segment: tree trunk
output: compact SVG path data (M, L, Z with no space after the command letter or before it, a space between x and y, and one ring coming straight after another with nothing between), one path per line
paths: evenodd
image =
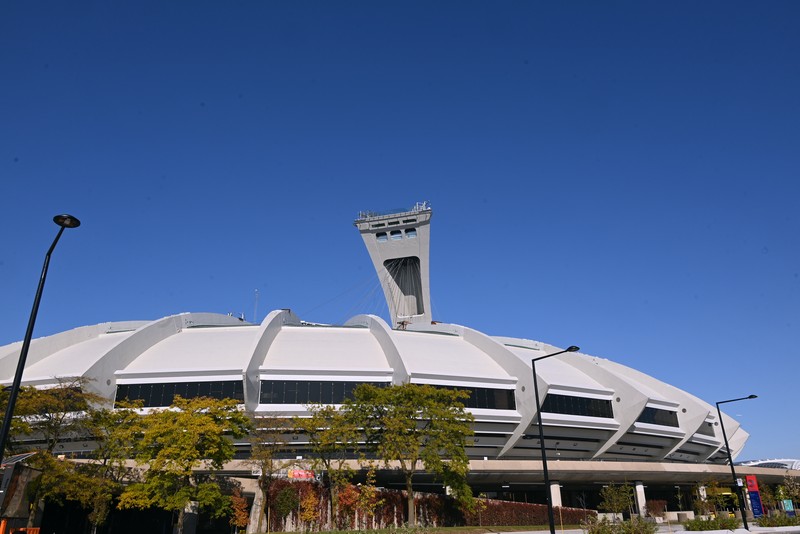
M46 503L44 498L40 498L36 500L36 504L33 510L30 511L27 524L27 528L32 528L41 525L41 522Z
M262 488L260 488L261 494L261 501L259 505L258 519L256 532L258 533L262 532L263 517L265 512L266 504L266 491Z
M406 477L407 505L408 505L408 524L411 528L416 526L416 512L414 502L414 497L412 481L412 477L409 473Z

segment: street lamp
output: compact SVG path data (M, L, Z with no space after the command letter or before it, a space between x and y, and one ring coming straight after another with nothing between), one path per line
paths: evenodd
M18 394L35 323L49 265L50 257L63 232L67 228L78 228L81 223L76 217L65 214L55 216L53 220L60 228L46 255L27 328L20 354L13 382L9 394L8 403L0 435L0 467L2 467L2 461L4 457L5 447L8 437Z
M720 423L732 476L732 480L734 487L739 489L740 511L744 528L749 530L746 518L746 511L743 488L739 486L725 430L720 406L722 404L745 400L755 399L758 395L750 395L746 397L727 400L716 402L716 406Z
M547 463L540 403L539 397L537 376L536 369L536 362L548 358L565 353L579 351L579 347L573 345L563 350L536 358L531 360L534 389L534 393L536 404L539 439L540 446L546 497L549 525L551 534L555 534L555 526L551 492Z

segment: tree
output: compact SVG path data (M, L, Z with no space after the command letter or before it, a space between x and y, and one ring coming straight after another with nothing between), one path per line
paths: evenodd
M409 524L416 527L416 514L414 505L413 484L414 473L420 468L437 475L464 507L470 510L475 501L466 480L469 464L466 452L467 438L472 435L472 416L466 410L462 401L469 395L466 391L436 388L431 385L407 384L381 388L368 384L361 384L354 389L354 398L345 400L344 408L349 417L364 433L367 447L388 465L396 461L405 479L408 505Z
M247 527L249 521L248 506L247 499L241 494L241 490L235 487L230 498L231 502L232 513L229 521L230 525L234 527L236 532L238 533L239 529Z
M306 407L311 416L302 418L298 417L294 419L294 425L307 436L313 456L311 461L313 469L327 473L329 501L331 508L331 517L335 523L339 518L339 493L349 482L355 473L347 460L356 456L356 447L360 434L353 420L343 411L329 405L310 404Z
M188 399L176 396L171 407L163 410L155 410L141 418L139 429L141 433L136 444L135 458L138 465L145 467L142 480L128 485L120 497L119 507L123 509L157 507L178 513L177 525L179 534L183 532L185 510L190 503L195 502L202 509L208 510L213 517L219 517L229 512L230 500L223 493L215 479L214 472L220 470L226 462L233 458L234 446L227 437L240 438L246 435L250 427L250 420L237 407L237 400L220 400L204 397ZM201 467L206 474L198 475L195 470Z
M271 504L270 500L272 484L280 471L294 464L296 460L280 459L281 454L287 451L286 432L290 430L290 419L278 416L270 417L257 417L251 414L250 418L253 429L250 436L251 450L251 456L249 462L259 473L258 478L258 484L261 495L260 509L258 514L257 533L262 531L262 520L266 511L267 533L271 527L270 516Z
M102 409L90 411L87 415L87 426L93 439L98 445L92 452L90 461L77 466L78 471L85 479L85 488L80 497L80 501L84 507L90 510L88 518L92 526L92 533L96 532L97 528L105 524L114 501L122 492L124 485L137 480L138 471L130 467L127 461L135 447L141 432L141 417L136 409L141 407L141 401L131 404L119 403L116 409Z
M28 520L28 528L40 522L47 499L59 501L65 498L80 501L85 494L85 480L76 470L74 464L57 459L54 455L57 447L62 441L85 438L89 435L88 423L93 405L99 404L102 400L99 396L85 391L86 380L81 378L59 380L55 386L45 389L38 389L34 387L25 387L20 390L15 412L17 421L14 427L17 441L24 436L42 442L43 446L36 455L27 460L28 464L41 471L36 483L31 486L31 501L35 504Z
M615 514L614 519L616 521L618 515L630 510L633 502L633 487L626 483L622 485L611 483L601 488L600 493L601 501L598 507L602 510Z
M786 498L790 499L794 502L800 501L800 478L796 477L790 475L788 469L783 482L783 491Z

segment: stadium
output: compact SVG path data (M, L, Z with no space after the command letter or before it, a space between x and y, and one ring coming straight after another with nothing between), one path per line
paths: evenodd
M470 482L477 491L515 496L540 503L549 489L554 505L576 506L594 503L601 483L628 482L636 485L636 500L641 510L646 498L664 498L674 509L691 509L675 492L711 480L731 482L722 428L724 424L732 457L738 456L749 436L735 419L723 414L720 422L715 407L697 397L636 370L599 357L570 351L539 362L536 368L551 485L546 489L543 484L532 361L564 349L527 338L496 337L466 326L433 321L430 304L429 257L432 210L428 203L419 203L411 209L386 213L362 212L355 222L378 275L389 310L390 322L374 315L356 315L341 325L311 324L287 309L271 311L258 325L221 313L182 313L151 321L112 322L77 328L32 341L22 385L47 387L67 379L84 378L89 389L111 402L140 399L145 407L169 407L174 396L234 398L256 415L303 416L309 403L340 404L358 383L384 385L410 382L471 391L466 405L474 417L474 438L467 452L472 460ZM11 385L22 343L0 347L0 382ZM779 483L786 471L753 466L740 467L742 474L754 474L767 483ZM90 440L60 443L59 453L78 455L93 448ZM296 458L310 453L301 433L290 437ZM396 482L390 471L383 471L379 482L388 487ZM421 489L437 484L423 475L419 479ZM248 470L232 465L230 472L245 476ZM241 443L240 457L247 456L247 443Z

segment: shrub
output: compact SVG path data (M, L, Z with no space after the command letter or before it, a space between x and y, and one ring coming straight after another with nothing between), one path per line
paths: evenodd
M639 516L632 516L630 520L622 522L618 524L618 534L656 534L658 527L656 523L650 522Z
M580 524L587 534L655 534L658 530L658 526L654 523L649 522L639 516L633 516L630 520L617 523L611 522L606 518L598 519L594 516L584 523Z
M465 526L495 526L546 525L548 521L547 505L484 499L479 499L481 509L470 513L463 513ZM554 512L556 523L562 523L566 525L578 525L588 516L595 516L596 512L577 508L555 507Z
M724 530L734 530L740 527L740 520L732 517L719 517L705 519L701 518L697 518L689 520L683 523L685 530L690 531Z
M771 516L762 516L756 520L757 525L761 527L772 527L795 526L800 525L800 518L796 516L794 517L790 517L783 513L779 513Z
M581 523L581 527L588 534L615 534L614 524L605 517L598 519L595 515L586 521Z

